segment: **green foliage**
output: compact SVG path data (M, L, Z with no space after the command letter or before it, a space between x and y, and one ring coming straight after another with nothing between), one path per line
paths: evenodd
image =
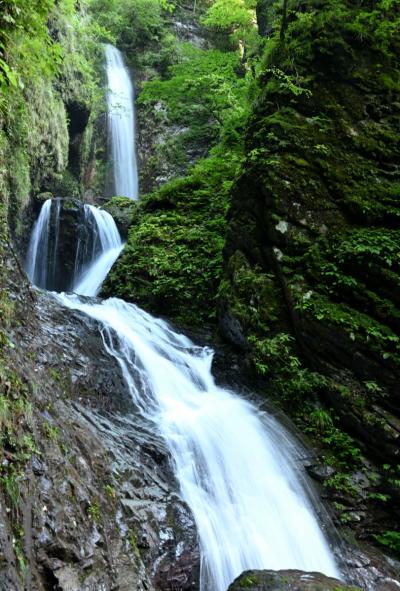
M27 385L11 370L7 362L0 355L0 487L4 491L13 516L17 517L19 513L20 491L20 484L26 464L31 458L33 453L38 453L34 435L31 431L32 425L32 409L28 399L29 394Z
M303 94L308 97L311 97L312 92L306 88L299 86L294 76L288 75L280 69L275 66L274 67L266 69L266 73L271 74L271 79L269 83L269 87L270 89L276 86L278 87L280 92L286 92L293 95L298 96Z
M249 342L255 345L255 356L253 357L256 368L261 374L273 373L277 370L277 365L281 365L279 360L285 359L284 369L289 373L297 371L300 366L300 360L294 355L293 350L290 344L294 341L293 337L286 333L277 333L277 334L263 340L259 340L254 336L249 337Z
M383 465L383 469L385 472L385 477L386 477L389 484L393 487L397 489L400 489L400 464L394 465L389 464L385 464Z
M154 193L142 199L133 215L133 220L126 247L116 266L112 270L104 288L105 293L112 293L159 313L163 313L182 321L197 324L214 319L215 309L213 304L221 275L227 198L238 163L235 159L227 160L216 154L194 166L188 177L170 182Z
M385 548L393 553L398 556L400 556L400 532L388 530L378 535L373 536L377 542Z
M210 2L205 14L201 21L203 25L209 28L214 38L219 40L219 44L226 47L235 47L240 50L242 58L242 66L247 69L254 69L259 57L259 48L261 44L261 39L258 33L255 10L256 6L256 0L214 0Z
M28 81L36 80L54 74L60 61L59 47L52 40L47 29L47 19L54 5L54 0L34 0L28 4L22 0L3 0L1 8L0 21L0 89L6 98L12 89L24 84Z
M43 428L46 436L49 440L54 442L58 442L60 435L60 430L58 426L49 423L49 422L45 421L43 424Z
M178 63L168 69L168 79L158 79L147 82L138 98L138 104L153 105L161 101L165 104L169 120L188 128L187 134L191 140L195 134L197 138L223 137L225 141L231 145L240 142L249 109L247 98L249 83L248 78L239 77L237 73L239 58L237 52L224 52L216 50L201 50L187 43L178 45Z
M136 557L140 558L140 552L138 546L137 537L133 529L129 527L128 532L128 542L131 550L136 556Z
M108 40L114 40L124 51L135 59L135 54L162 42L166 33L162 14L169 13L174 10L174 4L166 0L89 0L90 10L96 22L107 34Z
M101 520L101 511L98 502L94 501L90 503L87 511L90 518L98 524Z
M117 493L115 489L112 485L107 484L104 488L106 496L110 501L115 502L117 499Z
M87 110L99 96L97 81L93 65L103 52L99 43L102 30L87 18L85 1L78 5L71 0L62 0L55 5L54 0L36 0L32 3L5 0L2 4L4 11L0 30L0 87L0 144L4 157L5 169L0 168L0 183L4 197L7 201L8 219L13 232L17 235L22 231L19 226L20 212L27 204L30 194L56 188L68 164L68 124L65 102L83 104ZM80 195L81 190L76 178L74 194ZM11 84L9 70L13 73Z
M398 358L400 353L400 338L388 327L375 321L369 316L358 311L346 305L333 303L327 298L316 293L312 293L310 297L306 300L303 299L298 305L301 310L311 314L319 321L338 326L341 329L348 335L349 339L357 343L362 343L367 342L371 350L375 352L383 359Z
M249 0L214 0L208 9L203 21L206 26L233 32L238 29L249 29L254 26L255 8L255 1Z

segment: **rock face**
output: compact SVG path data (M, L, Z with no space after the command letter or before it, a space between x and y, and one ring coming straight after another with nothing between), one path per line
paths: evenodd
M228 591L356 591L360 588L344 584L340 580L325 576L320 573L310 572L311 573L295 570L284 570L276 571L270 570L256 571L243 572L230 586Z
M347 517L364 537L376 529L398 530L398 470L400 447L400 402L398 384L400 377L399 321L400 235L398 230L399 142L400 106L398 89L389 82L398 79L398 65L394 58L398 41L389 35L387 48L378 47L373 27L368 32L370 41L363 44L349 23L358 17L360 8L341 1L342 15L330 21L333 9L326 6L313 13L311 29L303 25L310 7L300 1L298 15L286 33L285 41L269 53L260 82L260 95L247 129L246 148L247 158L233 194L225 252L225 279L220 290L220 326L225 338L240 348L244 339L250 346L252 368L257 368L291 413L301 415L308 429L320 441L330 437L318 417L349 433L358 443L354 445L376 463L359 471L358 480L367 479L364 498ZM324 478L336 495L335 501L343 508L352 506L352 487L340 486L337 475ZM361 464L348 456L339 460L340 470L348 473ZM372 471L383 486L378 492L368 477ZM328 446L334 456L338 441L332 433ZM306 401L316 403L317 411L305 407ZM371 514L379 514L376 524L371 526ZM377 492L382 501L370 504ZM323 23L334 22L328 32ZM300 86L289 87L295 79Z
M142 83L149 74L140 70L134 74L139 77L137 115L138 137L138 151L140 178L140 191L142 195L158 188L165 182L177 177L184 176L187 170L200 158L204 157L215 140L215 134L211 127L196 136L193 128L186 124L172 120L168 112L167 106L163 100L153 101L150 104L142 101L140 95ZM169 26L170 34L174 36L176 42L185 42L196 48L206 49L213 46L207 37L206 30L199 24L197 16L189 6L181 5L176 10L170 20ZM159 74L164 78L166 67L164 61L161 57L158 66ZM197 110L198 123L204 124L201 116ZM174 65L173 56L169 65Z
M29 397L29 417L7 427L1 464L2 484L16 481L18 494L5 485L0 496L0 589L10 591L31 590L88 591L197 589L199 561L196 533L191 513L180 499L165 447L153 426L140 419L126 390L118 364L105 353L99 329L84 317L76 316L61 308L49 295L34 292L35 304L29 305L29 294L14 294L17 320L9 334L11 344L7 352L7 371L16 378L1 379L1 396ZM20 444L11 438L11 431L19 434ZM29 445L25 445L23 437L29 437Z

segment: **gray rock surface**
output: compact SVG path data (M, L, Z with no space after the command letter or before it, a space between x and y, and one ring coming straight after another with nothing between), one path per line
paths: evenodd
M15 296L19 320L10 336L14 345L9 362L29 385L32 409L32 428L35 439L35 449L19 478L20 506L16 515L5 498L0 496L0 591L45 590L70 591L136 591L197 589L199 561L196 533L191 513L179 497L177 484L172 474L167 451L155 428L140 417L127 394L118 364L106 355L98 327L86 319L61 308L48 294L34 291L35 304L31 309L19 294ZM14 532L19 531L22 547L18 551ZM17 557L23 555L23 569Z

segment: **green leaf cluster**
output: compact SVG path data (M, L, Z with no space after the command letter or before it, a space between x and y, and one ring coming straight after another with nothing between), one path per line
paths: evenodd
M135 59L135 54L139 51L147 50L155 44L161 43L166 32L163 16L174 10L174 4L166 0L88 0L89 8L95 22L107 32L108 41L110 38L129 55Z
M147 82L138 98L138 104L154 105L160 101L165 104L169 121L188 127L188 135L192 138L194 133L199 137L207 137L223 138L231 143L237 143L243 135L243 128L249 112L248 96L249 82L247 77L239 77L237 73L239 58L237 51L225 52L217 50L201 50L187 43L178 45L177 63L169 68L166 79L158 79Z

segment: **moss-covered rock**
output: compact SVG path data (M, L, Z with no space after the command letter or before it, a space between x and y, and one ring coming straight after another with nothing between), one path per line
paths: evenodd
M282 404L294 414L313 437L326 446L324 455L342 474L326 484L333 490L349 493L350 472L361 467L351 449L359 448L376 462L382 477L377 491L369 480L370 496L395 511L398 494L398 457L400 400L397 385L400 378L399 296L400 272L400 236L398 231L400 94L398 83L400 76L397 60L398 39L393 32L399 24L398 7L392 6L381 23L382 13L371 2L361 7L350 1L339 0L322 5L317 1L301 2L281 28L277 27L266 42L259 96L250 120L246 138L247 159L233 191L225 251L225 272L220 291L220 327L225 336L237 345L228 328L234 319L249 347L253 367L264 376ZM392 485L388 481L383 465L390 465ZM339 434L344 431L351 435L346 444ZM340 457L343 452L347 458L343 463ZM353 436L359 443L349 444Z
M125 249L106 281L102 293L117 295L159 314L165 314L182 322L199 325L206 321L215 320L216 296L222 270L222 251L226 224L225 217L228 201L227 196L232 183L232 179L236 163L215 158L206 160L196 167L190 176L173 181L156 192L145 197L132 210L131 225ZM114 200L110 203L118 207L118 202Z
M345 584L341 581L324 575L320 573L310 572L305 572L297 570L282 570L278 571L268 570L258 571L257 570L243 572L230 586L228 591L356 591L360 588Z
M114 197L104 204L103 208L111 214L116 223L122 237L126 239L129 229L133 222L138 205L138 203L130 198L122 197Z

